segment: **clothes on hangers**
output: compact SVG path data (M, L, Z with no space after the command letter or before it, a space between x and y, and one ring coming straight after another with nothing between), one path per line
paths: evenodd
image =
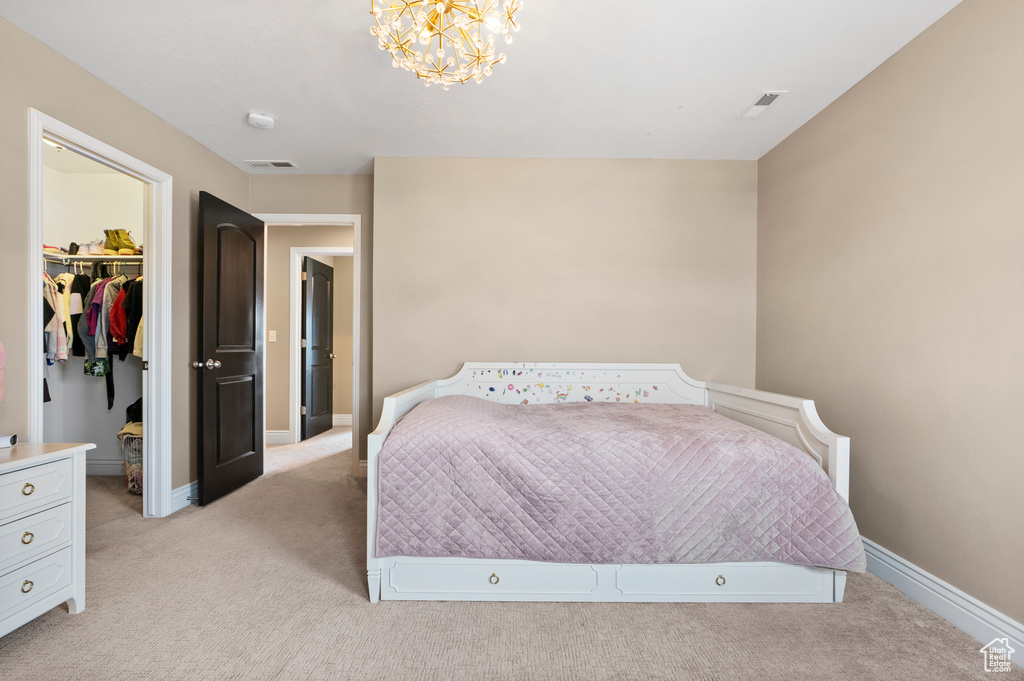
M94 323L90 331L89 312L84 312L80 317L79 323L77 328L78 336L82 341L83 345L83 351L86 357L86 375L104 375L102 374L95 374L90 372L90 366L95 360L95 354ZM83 302L84 310L89 311L91 310L92 301L101 282L97 281L91 283Z
M44 273L43 297L44 301L44 336L46 347L46 363L51 364L55 361L61 363L67 361L67 339L64 312L65 308L62 295L58 290L56 282L48 275Z
M54 277L44 276L44 327L48 363L66 361L69 349L72 355L85 357L84 372L88 375L109 377L112 371L110 360L115 353L123 362L129 354L141 355L141 350L136 353L136 342L142 315L142 276L133 279L120 274L120 263L94 262L92 278L86 273L74 274L66 271ZM113 377L108 380L108 401L113 402Z
M104 287L97 317L96 338L96 358L103 358L108 356L111 343L109 336L110 332L110 313L113 302L127 278L122 276L107 280ZM97 302L94 300L94 307Z

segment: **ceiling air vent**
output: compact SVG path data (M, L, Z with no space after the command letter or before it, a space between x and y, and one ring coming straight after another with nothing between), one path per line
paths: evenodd
M297 166L293 162L285 160L246 160L243 162L254 168L296 168Z
M755 101L740 112L736 120L753 120L761 117L768 107L774 103L782 94L786 94L786 91L763 91Z

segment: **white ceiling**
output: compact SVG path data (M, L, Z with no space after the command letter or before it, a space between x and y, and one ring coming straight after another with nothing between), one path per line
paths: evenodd
M377 49L367 0L35 0L0 0L0 14L231 162L250 172L340 174L371 172L374 156L716 159L758 159L957 4L960 0L654 0L638 3L607 0L525 1L516 42L503 48L509 60L481 84L427 89L410 73L392 68L390 56ZM734 118L764 90L788 90L758 121L738 121ZM251 171L244 159L294 160L298 170ZM271 114L278 123L272 131L252 129L244 120L249 111Z
M65 174L106 174L121 175L119 171L65 148L57 148L46 144L43 148L43 155L44 167L52 169Z

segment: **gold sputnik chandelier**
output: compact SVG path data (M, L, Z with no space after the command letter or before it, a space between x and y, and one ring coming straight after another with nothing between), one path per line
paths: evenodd
M516 15L523 5L519 0L506 0L500 10L496 0L371 0L371 11L376 23L370 30L378 39L378 48L391 53L393 66L411 71L427 85L439 84L446 90L454 83L464 83L471 79L479 83L492 72L492 66L506 61L504 52L495 56L496 36L503 36L505 43L512 43L512 34L520 29Z

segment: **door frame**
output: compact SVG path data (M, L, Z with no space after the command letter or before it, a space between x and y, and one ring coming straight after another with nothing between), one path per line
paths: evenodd
M289 331L290 351L289 394L296 394L296 404L289 404L290 422L293 414L295 419L294 443L301 441L302 426L301 407L301 400L304 395L302 388L302 379L305 373L305 367L302 362L301 341L302 318L305 312L305 307L302 302L302 282L301 277L304 258L308 256L343 257L354 257L355 247L299 247L289 248ZM353 389L352 424L354 432L357 415L357 406L355 401L358 393L356 381L355 364L357 352L355 334L357 330L353 319ZM357 314L353 299L353 315ZM334 298L335 290L332 294L332 303ZM290 438L294 435L289 431Z
M146 207L147 218L142 241L146 246L143 257L143 270L148 280L144 290L143 339L143 356L148 365L143 372L143 418L145 425L143 444L143 517L164 517L173 512L171 479L172 451L172 379L171 375L172 347L172 292L169 283L172 263L172 176L68 125L35 109L29 108L29 142L30 214L29 219L30 281L41 281L43 272L44 139L48 139L122 173L139 180L148 186ZM44 368L42 362L29 358L29 442L42 442L44 438L43 393ZM43 339L42 306L34 299L29 307L29 348L41 348Z
M289 247L289 425L286 441L291 444L300 442L301 360L300 336L301 330L301 271L302 257L309 255L353 257L353 279L352 284L353 306L352 407L353 473L361 474L359 465L360 361L362 351L360 341L361 287L361 216L357 214L271 214L259 213L253 215L265 223L265 230L273 226L310 226L315 225L352 227L353 231L353 247L313 247L309 246Z

